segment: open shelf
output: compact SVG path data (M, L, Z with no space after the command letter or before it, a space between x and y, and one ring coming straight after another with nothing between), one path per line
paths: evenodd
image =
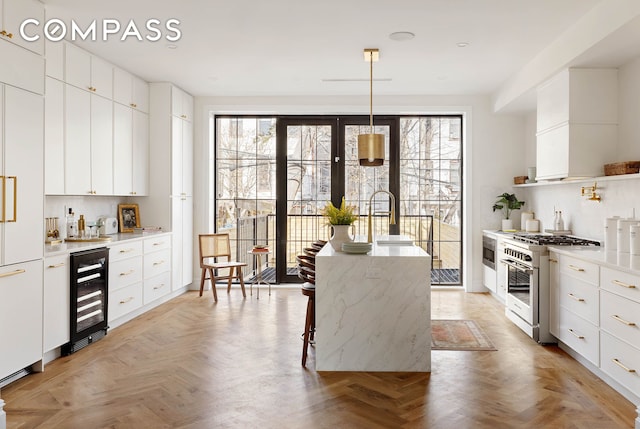
M627 180L640 179L640 172L635 174L630 174L610 176L605 176L586 178L567 179L557 180L542 181L534 183L527 183L523 184L511 185L515 188L533 187L544 186L551 186L575 184L595 182L603 182L612 181Z

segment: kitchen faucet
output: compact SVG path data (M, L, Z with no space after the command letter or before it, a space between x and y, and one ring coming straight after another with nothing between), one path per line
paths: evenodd
M395 214L395 196L390 192L386 190L377 190L371 195L369 200L368 219L368 236L367 243L373 243L372 222L372 201L374 197L377 193L385 193L389 195L391 199L390 218L389 225L396 225Z

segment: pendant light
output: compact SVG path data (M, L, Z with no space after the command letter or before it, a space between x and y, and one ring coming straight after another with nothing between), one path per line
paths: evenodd
M375 134L373 126L373 62L378 60L379 56L379 50L375 48L373 49L365 49L364 52L365 61L370 62L370 128L368 134L362 134L358 135L358 152L359 164L362 166L381 166L384 164L385 144L385 139L383 134Z

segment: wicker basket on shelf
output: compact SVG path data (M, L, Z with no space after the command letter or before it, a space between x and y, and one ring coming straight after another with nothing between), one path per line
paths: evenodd
M622 162L607 164L604 165L605 176L621 175L628 174L635 174L640 172L640 161L625 161L627 162Z
M515 176L514 179L514 184L522 184L526 183L528 176Z

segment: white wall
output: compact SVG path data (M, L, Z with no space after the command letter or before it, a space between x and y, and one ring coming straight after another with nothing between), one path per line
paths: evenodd
M602 181L598 183L598 192L602 197L602 203L590 201L580 195L581 186L591 186L593 182L572 183L568 182L545 186L513 189L519 198L526 201L525 208L529 211L533 210L542 223L542 227L551 229L553 225L554 209L562 210L566 228L570 228L575 235L604 240L604 218L616 215L629 218L635 208L636 217L640 217L640 178L610 181ZM618 121L619 137L616 160L622 161L640 160L640 58L638 58L619 68ZM531 128L527 126L526 131L528 135L525 139L530 146L535 146L535 126Z
M490 98L486 96L386 96L374 97L374 114L416 114L462 113L464 117L466 131L464 161L464 221L463 241L469 244L463 249L464 267L463 284L468 291L483 291L481 257L481 229L496 229L500 221L500 215L491 211L495 196L509 190L514 176L526 174L524 151L525 121L523 116L500 115L493 113ZM210 113L277 114L368 114L368 98L363 96L317 97L197 97L195 104L196 111L194 136L195 140L195 178L207 177L209 130ZM210 215L206 208L208 185L204 179L195 182L195 231L203 231Z

